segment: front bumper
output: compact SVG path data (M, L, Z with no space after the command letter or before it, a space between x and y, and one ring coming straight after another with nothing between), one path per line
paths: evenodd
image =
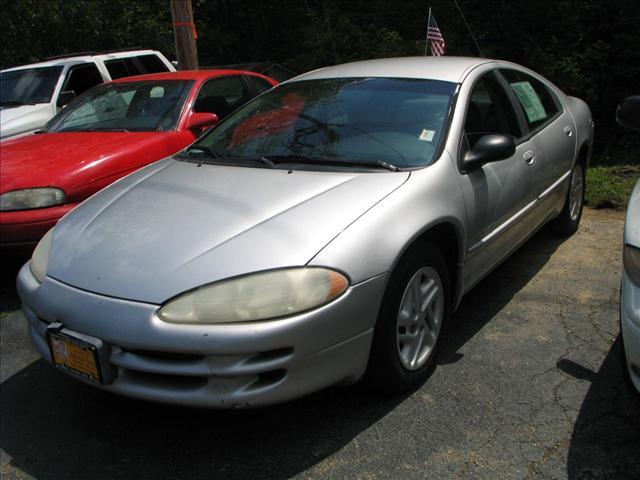
M7 250L34 247L43 236L50 229L67 213L77 206L78 202L52 207L28 210L0 212L0 246L3 250Z
M104 390L142 399L178 404L222 408L252 407L277 403L296 398L331 385L352 383L365 374L374 327L385 284L384 274L352 287L337 300L313 311L279 320L225 325L176 325L163 322L157 318L157 305L112 298L79 290L49 277L40 285L26 264L18 275L18 288L32 341L44 359L52 362L44 332L50 322L62 322L67 329L101 339L111 345L110 362L117 369L117 378L113 383L101 386Z
M639 393L640 391L640 288L631 282L625 272L623 274L621 291L620 308L621 326L627 366L632 382Z

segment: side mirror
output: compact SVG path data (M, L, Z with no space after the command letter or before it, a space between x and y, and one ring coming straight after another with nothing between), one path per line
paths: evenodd
M507 135L493 134L487 134L479 138L472 149L465 154L463 160L463 168L467 171L487 163L505 159L514 155L515 151L515 143L513 137Z
M61 91L58 97L56 105L58 107L63 107L65 106L73 100L76 96L75 91L71 90L67 90L69 91Z
M187 118L186 128L193 131L200 133L206 129L218 123L219 119L218 115L214 113L202 112L191 112L188 119Z
M640 130L640 95L636 95L625 98L618 106L616 112L616 120L618 124L624 127L636 130Z

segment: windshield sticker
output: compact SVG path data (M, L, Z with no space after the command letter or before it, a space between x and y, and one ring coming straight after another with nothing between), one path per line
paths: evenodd
M547 116L546 112L537 94L529 81L523 81L511 83L511 86L523 107L530 123L545 119Z
M420 138L420 140L431 142L433 140L435 132L434 130L429 130L423 129L421 134L419 138Z

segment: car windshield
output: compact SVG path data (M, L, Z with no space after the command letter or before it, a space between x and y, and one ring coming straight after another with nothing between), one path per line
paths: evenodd
M63 68L62 66L23 69L11 71L7 71L0 73L0 107L17 106L28 104L49 103L52 97L59 78Z
M48 132L95 131L167 131L175 128L186 97L194 82L184 80L161 80L105 84L95 87L79 97L50 121L44 129Z
M456 83L422 79L386 78L340 78L301 81L284 84L257 98L230 116L216 128L191 147L190 151L199 151L217 157L216 161L232 162L238 159L257 159L274 163L308 163L338 166L385 166L391 169L425 166L432 162L442 140Z

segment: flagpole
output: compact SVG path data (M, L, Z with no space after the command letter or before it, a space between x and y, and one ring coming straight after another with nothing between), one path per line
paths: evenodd
M428 54L428 47L429 43L428 38L428 31L430 23L431 11L431 7L429 7L428 19L427 28L427 37L425 43L425 54L423 55L427 56Z

